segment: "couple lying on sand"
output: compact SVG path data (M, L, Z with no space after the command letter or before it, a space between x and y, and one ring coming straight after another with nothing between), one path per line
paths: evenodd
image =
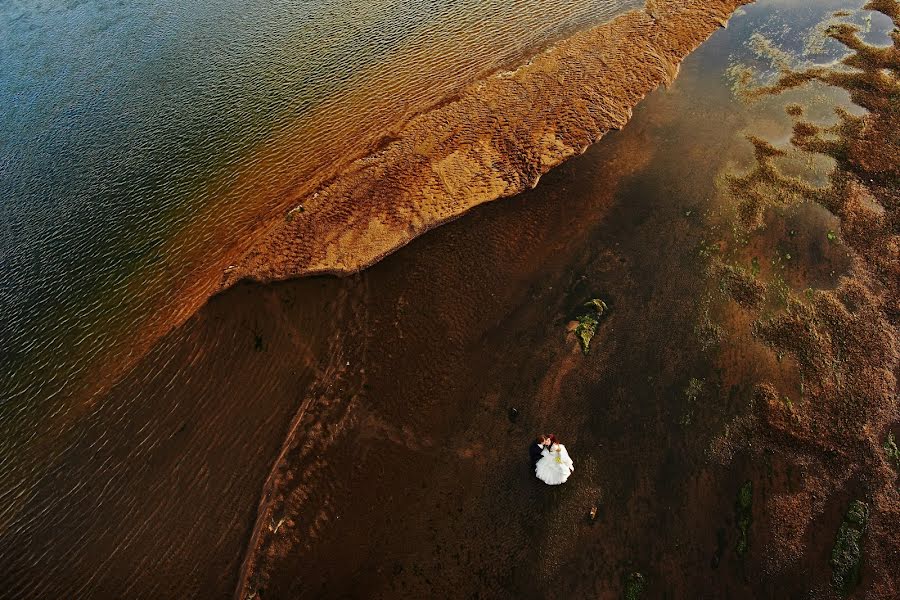
M553 434L541 434L530 448L530 457L535 470L535 476L548 485L558 485L564 483L574 470L573 463L564 445L560 444Z

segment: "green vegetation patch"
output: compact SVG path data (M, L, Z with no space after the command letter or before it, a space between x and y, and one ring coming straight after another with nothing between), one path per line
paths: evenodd
M596 332L599 321L595 315L587 314L578 317L578 325L576 329L576 335L582 349L583 354L588 355L591 341Z
M859 582L862 559L862 538L865 532L869 514L868 504L858 500L854 500L850 504L845 517L838 531L831 555L830 564L832 568L832 587L844 595L848 595Z
M624 596L625 600L639 600L645 591L647 586L646 578L640 572L632 572L627 578L624 590Z
M577 317L578 324L575 330L575 333L581 347L583 354L587 355L589 353L591 341L596 333L599 324L602 317L607 313L609 309L607 305L603 300L595 298L584 304L582 307L588 311Z
M606 313L609 309L606 303L602 300L594 298L596 299L592 299L583 306L586 308L593 309L599 317Z
M752 508L753 488L751 480L743 484L738 492L735 506L737 527L739 532L736 550L737 554L742 557L746 555L749 549L749 530L752 519Z
M889 460L894 462L896 467L900 468L900 450L897 445L893 434L889 433L883 445L883 448Z

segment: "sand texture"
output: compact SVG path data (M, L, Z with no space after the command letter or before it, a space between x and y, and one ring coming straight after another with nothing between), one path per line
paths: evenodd
M344 274L362 270L431 228L459 216L478 204L515 194L535 186L543 173L584 150L610 130L622 128L631 116L633 107L652 90L675 79L681 60L720 27L724 26L730 14L747 0L660 0L560 42L514 71L498 73L467 88L459 97L415 118L392 140L387 140L380 150L355 162L316 192L298 199L293 208L263 234L250 251L225 271L222 288L244 278L264 282L317 273Z

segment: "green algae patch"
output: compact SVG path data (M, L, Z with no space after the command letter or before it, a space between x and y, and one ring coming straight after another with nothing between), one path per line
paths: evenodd
M893 434L889 433L883 445L883 449L889 461L892 461L897 468L900 468L900 449L897 445Z
M599 321L596 316L588 314L578 318L578 325L575 332L583 353L586 355L589 353L591 341L596 332Z
M599 317L606 313L609 309L606 303L602 300L594 298L596 299L592 299L583 306L586 308L593 309Z
M859 582L862 559L862 538L865 532L869 514L869 509L867 504L859 500L855 500L850 503L845 517L839 528L832 551L830 561L832 569L832 587L844 595L848 595Z
M646 578L640 572L633 572L627 577L624 590L624 600L639 600L643 595L647 586Z
M599 325L601 318L607 313L609 309L607 305L603 300L595 298L584 304L583 307L587 312L577 317L577 324L575 333L584 355L588 354L590 350L590 345Z
M747 481L741 487L737 495L735 506L736 516L736 520L738 531L738 539L736 549L738 556L742 557L746 555L749 549L749 530L752 519L752 509L753 487L751 481Z

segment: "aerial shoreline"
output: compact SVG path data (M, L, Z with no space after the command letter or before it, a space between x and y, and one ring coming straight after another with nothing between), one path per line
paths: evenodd
M644 10L635 10L561 40L516 68L475 82L465 90L415 117L378 151L350 163L335 163L334 171L320 170L311 179L292 186L294 196L284 192L273 198L271 214L261 214L237 231L223 231L223 252L204 263L200 256L192 277L184 280L165 305L132 325L120 347L129 350L99 357L89 376L72 386L71 396L82 399L60 422L48 423L48 431L57 431L90 408L130 372L164 336L182 326L215 296L243 280L265 283L313 275L347 275L368 268L424 233L457 218L475 206L533 188L542 174L584 151L609 131L625 127L636 105L654 89L674 82L680 62L726 22L734 11L752 0L650 0ZM439 141L440 123L469 127L458 136ZM462 197L446 192L445 180L457 190L472 186ZM189 230L166 243L168 247L177 247ZM471 126L473 114L482 119L483 131ZM144 282L134 279L132 294L139 294ZM429 155L422 155L422 144L434 144ZM526 121L524 117L536 111L543 118ZM374 201L358 202L371 196Z
M318 274L344 275L362 270L431 229L458 217L475 206L533 188L542 175L571 157L579 155L609 131L624 127L634 108L652 90L675 81L681 61L715 31L725 25L732 12L750 0L665 0L648 2L644 10L636 10L562 40L513 71L503 72L470 85L458 98L419 115L381 149L353 163L311 194L298 197L288 212L267 226L242 257L226 267L219 290L226 289L242 279L265 282Z
M383 138L380 123L330 166L292 173L295 186L266 186L266 171L257 170L253 219L218 229L219 253L198 252L181 288L134 320L120 339L130 352L93 359L91 372L103 371L102 392L65 399L76 409L47 419L68 428L55 437L37 432L23 453L7 453L26 466L0 526L8 597L230 597L245 599L348 597L631 597L894 597L897 587L900 460L898 235L896 104L900 13L897 0L872 0L856 13L775 0L741 10L682 64L677 85L649 92L627 124L580 152L541 173L543 113L522 94L506 108L531 114L540 125L532 146L499 145L516 163L486 162L484 174L527 189L499 202L444 195L445 206L463 213L426 224L422 211L380 214L395 190L424 191L415 177L438 177L438 191L450 191L429 161L495 146L431 147L403 162L404 135L439 136L439 127L418 129L484 87L510 81L559 53L559 43L507 73L497 72L394 124L400 132ZM578 468L566 486L547 488L528 470L525 449L536 432L554 432L568 445ZM325 261L400 239L369 267L308 271L291 251L318 242ZM773 30L789 31L793 40L775 38L771 48L798 55L772 79L753 42ZM593 298L608 306L586 350L572 325ZM367 235L385 214L412 224L401 238ZM335 216L329 238L295 238L321 213ZM796 48L820 34L846 48L820 55ZM805 59L841 61L808 69ZM571 143L575 127L552 134ZM524 120L515 132L531 140Z

